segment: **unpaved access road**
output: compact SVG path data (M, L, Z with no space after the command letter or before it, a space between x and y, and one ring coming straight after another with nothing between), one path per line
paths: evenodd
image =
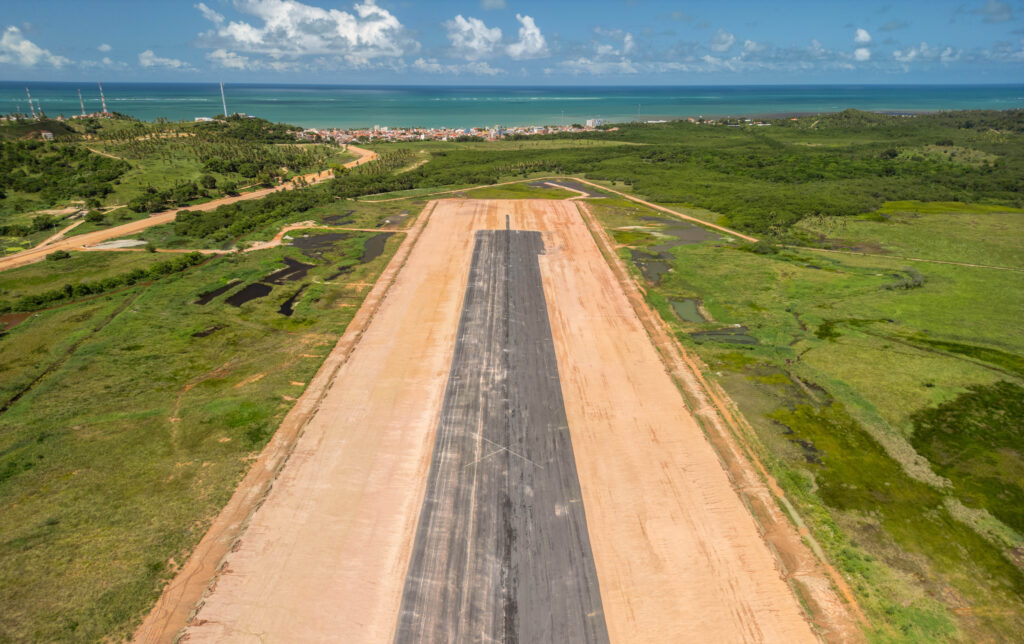
M234 197L227 197L184 208L179 208L153 214L148 217L121 225L65 239L49 240L33 248L8 256L0 257L0 271L34 263L43 260L45 256L57 250L77 250L109 240L132 235L154 226L173 222L180 210L209 211L223 205L245 200L259 199L278 191L295 188L300 184L295 179L277 186L244 193ZM377 158L377 153L349 145L348 149L360 157L345 164L345 167L352 167L369 162ZM327 171L301 176L307 184L314 184L333 177L333 172Z
M322 641L370 642L409 641L417 624L433 621L424 631L453 640L450 624L464 617L449 605L458 597L475 598L485 583L496 601L473 603L479 639L504 639L520 607L507 597L536 599L552 589L515 587L520 583L571 583L582 599L553 604L543 638L617 642L813 642L816 638L757 528L679 392L573 202L444 200L425 211L425 227L409 240L408 257L354 348L343 348L346 355L270 491L225 560L186 635L189 642ZM552 344L545 352L537 290L509 278L500 286L501 252L470 282L478 231L503 231L508 214L512 231L537 231L543 249L536 259ZM487 455L498 460L483 477L458 475L449 459L462 459L462 469L481 465L468 456L486 437L499 445ZM423 594L416 549L431 552L443 565L430 567L441 588ZM506 553L494 531L545 541L522 556ZM592 578L583 565L566 577L560 556L586 561L589 544L600 597L585 598ZM501 526L462 530L462 540L428 540L469 521L502 521ZM541 482L517 457L562 471ZM430 508L449 494L480 501ZM536 353L526 361L512 355L519 350ZM507 405L507 410L480 412L490 405ZM492 301L493 306L473 305L474 297ZM561 397L568 431L556 408ZM575 465L578 489L565 466ZM553 577L543 581L545 559Z

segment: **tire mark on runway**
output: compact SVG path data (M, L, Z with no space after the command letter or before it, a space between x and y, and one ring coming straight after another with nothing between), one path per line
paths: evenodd
M395 633L395 641L608 642L607 634L563 400L537 256L544 251L540 232L504 230L478 231L434 452Z

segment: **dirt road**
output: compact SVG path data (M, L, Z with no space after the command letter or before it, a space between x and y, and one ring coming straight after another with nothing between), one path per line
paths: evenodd
M173 222L180 210L209 211L223 205L245 200L259 199L278 191L296 188L298 177L282 185L214 200L198 205L175 209L153 214L146 218L110 228L55 241L5 257L0 257L0 271L42 261L46 255L57 250L74 250L93 245L112 239L133 235L153 226ZM377 158L377 154L372 151L349 146L349 150L359 155L359 158L345 164L349 168L372 161ZM314 184L332 177L331 170L302 176L308 184Z
M403 593L416 581L413 553L421 520L429 516L428 479L450 465L438 440L486 434L442 424L461 319L466 320L476 230L503 230L507 213L513 229L540 232L544 251L537 261L557 365L557 383L547 366L526 377L531 367L506 367L506 384L518 377L516 389L481 387L478 399L510 402L509 420L527 411L519 436L528 431L538 403L560 389L569 432L555 419L544 436L564 436L578 474L579 499L570 487L550 497L523 487L524 470L500 486L502 503L517 504L537 520L515 525L515 514L478 509L444 512L427 521L496 520L505 515L523 538L548 534L575 514L584 517L601 599L586 610L602 615L611 642L710 641L816 641L809 626L750 515L683 400L572 201L439 201L414 244L387 295L337 371L269 494L230 553L187 634L190 641L318 641L379 642L403 638L404 624L417 623L416 609L401 622ZM495 561L490 572L513 586L529 576L528 566L503 566L493 540L469 538L460 547L492 549L457 561ZM432 618L449 595L441 593L421 604ZM473 332L461 341L485 343L501 335ZM530 331L524 345L538 352L543 339ZM515 364L513 335L499 347ZM489 369L473 367L460 374L493 377ZM567 554L586 557L581 540ZM478 568L460 580L487 579ZM563 563L543 554L553 571ZM477 586L461 589L472 598Z

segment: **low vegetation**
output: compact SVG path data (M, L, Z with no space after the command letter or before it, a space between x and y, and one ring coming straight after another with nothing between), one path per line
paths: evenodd
M381 237L375 233L314 230L296 232L297 243L269 250L218 256L167 273L165 265L191 264L190 254L171 259L150 253L71 253L71 258L0 272L0 290L16 302L35 292L66 292L65 284L102 284L136 274L148 277L96 295L51 302L0 336L0 527L0 641L91 641L126 638L195 544L339 337L399 243L402 234ZM309 267L305 273L273 279L285 259ZM367 228L380 221L380 207L358 212ZM265 282L270 293L247 301L246 287ZM321 215L342 217L359 207L338 207Z
M752 448L771 469L840 570L849 579L870 618L869 638L874 641L1008 641L1024 627L1024 531L1019 510L1022 490L1019 418L1024 404L1024 342L1016 331L1024 287L1024 263L1010 249L1019 244L1024 225L1019 213L961 204L928 215L899 206L890 218L852 218L835 227L813 218L797 226L825 248L846 244L857 253L839 254L767 244L743 244L721 235L695 244L681 240L678 224L650 220L658 214L619 203L594 201L592 205L653 305L680 340L704 360L753 425ZM943 261L985 258L1011 270L926 262L905 263L903 254ZM682 302L698 302L697 317L684 318Z

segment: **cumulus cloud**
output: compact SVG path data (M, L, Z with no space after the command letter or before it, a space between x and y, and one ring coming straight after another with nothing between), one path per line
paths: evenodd
M624 37L623 42L623 53L627 55L631 53L635 50L635 41L631 33L627 33Z
M70 62L67 58L54 54L48 50L40 47L23 36L20 29L14 26L9 26L0 38L0 63L32 67L38 64L44 64L59 68Z
M859 62L868 61L871 57L871 51L867 48L862 47L854 50L854 59Z
M161 68L183 70L190 70L193 68L188 63L177 59L161 57L157 56L152 50L145 50L138 55L138 60L140 65L145 68Z
M97 48L98 51L106 53L112 51L112 46L106 43L101 43Z
M860 44L866 44L871 42L872 38L868 31L862 28L857 28L855 34L854 38L854 42Z
M471 60L476 60L493 55L502 38L501 28L488 28L483 21L473 17L465 18L460 14L451 20L445 22L446 34L456 54Z
M202 13L203 17L217 25L223 24L225 19L223 15L210 8L205 3L201 2L193 6Z
M984 5L971 11L972 14L979 15L983 17L984 22L994 24L1008 22L1013 20L1013 14L1011 6L1009 4L995 0L988 0Z
M223 68L234 69L247 69L255 67L248 57L220 48L206 55L206 58L218 66Z
M632 33L622 31L618 29L608 30L598 27L594 28L595 34L601 38L621 41L621 45L613 44L606 42L595 41L593 44L594 50L598 57L604 58L616 56L627 56L634 53L637 48L636 42Z
M547 42L541 31L536 25L532 16L516 14L516 19L520 22L521 26L518 32L518 41L511 44L507 47L507 54L514 59L524 59L546 57L549 53Z
M581 75L629 75L638 73L639 71L632 61L621 59L617 61L599 60L581 56L576 58L559 62L555 67L545 69L545 73L549 74L561 72L576 76Z
M724 52L731 48L735 42L735 36L719 28L715 35L711 38L710 47L714 52Z
M427 59L419 58L413 62L413 68L423 72L435 74L445 74L456 75L467 74L481 76L497 76L505 73L505 70L493 67L485 61L476 61L463 64L443 64L434 58Z
M916 46L893 51L893 58L898 62L905 64L916 62L931 62L938 61L942 63L950 63L959 60L963 50L957 50L950 46L944 48L936 46L930 46L927 42L922 42Z
M293 0L235 0L235 6L240 11L256 18L256 25L243 21L226 21L224 17L201 3L195 6L215 27L199 36L199 44L215 49L223 48L251 54L264 54L276 59L314 55L340 57L351 66L364 66L377 59L394 59L419 50L420 46L395 16L372 0L364 0L355 4L352 13L335 9L325 9Z

